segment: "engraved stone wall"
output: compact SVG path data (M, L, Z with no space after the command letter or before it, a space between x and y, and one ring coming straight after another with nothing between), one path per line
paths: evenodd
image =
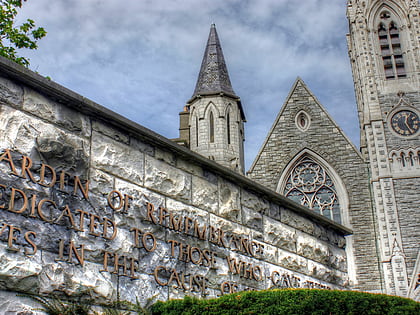
M204 158L75 94L28 71L1 59L0 66L7 75L0 79L0 297L1 313L29 310L34 305L31 301L14 294L18 292L40 295L54 294L67 298L88 290L97 303L119 299L133 301L137 298L143 303L149 298L164 300L190 295L208 297L216 297L230 292L278 287L347 288L347 267L344 236L349 230L330 222L291 202L237 173Z

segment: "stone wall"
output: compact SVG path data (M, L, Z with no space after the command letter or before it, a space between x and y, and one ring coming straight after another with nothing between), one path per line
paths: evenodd
M190 151L64 88L0 57L0 136L0 312L7 314L31 309L34 303L16 293L69 297L88 291L97 303L119 299L134 302L137 298L143 303L150 298L165 300L189 295L212 297L235 291L284 287L347 288L347 269L344 235L351 231L288 200L243 176Z
M251 178L275 190L278 186L282 175L295 158L307 150L310 156L318 156L324 159L331 171L335 173L337 178L341 180L344 186L342 191L337 193L341 199L341 216L343 224L353 229L352 242L347 248L350 261L349 265L353 271L351 275L352 284L355 289L378 292L381 288L381 280L376 253L375 234L377 229L373 217L371 199L369 188L369 176L366 163L339 127L338 127L301 79L297 79L285 103L275 121L249 173ZM302 110L306 112L310 118L310 126L304 132L297 127L295 117Z

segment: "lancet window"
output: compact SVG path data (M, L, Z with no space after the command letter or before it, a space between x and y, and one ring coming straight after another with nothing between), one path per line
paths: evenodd
M210 143L214 143L214 119L213 112L210 112L209 119L209 133Z
M230 144L231 144L231 139L230 122L230 114L228 111L226 118L226 122L227 138L227 143Z
M307 207L322 215L323 215L334 221L341 223L340 205L335 186L330 176L323 166L322 166L310 157L306 155L299 159L298 161L292 169L287 179L283 194L287 197L302 205Z
M385 11L381 13L380 18L381 22L379 24L378 29L378 33L379 41L385 74L386 79L392 79L397 78L406 77L406 74L404 62L401 45L399 30L396 22L391 19L390 13Z

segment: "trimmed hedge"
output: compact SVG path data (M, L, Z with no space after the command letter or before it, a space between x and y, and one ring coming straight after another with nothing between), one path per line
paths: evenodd
M152 315L202 315L209 314L237 315L250 314L261 315L294 314L298 315L309 314L321 315L345 314L349 315L398 314L405 314L409 315L420 314L420 304L412 300L399 297L380 294L374 294L352 291L303 289L287 289L283 290L251 291L225 295L219 298L207 300L187 297L181 300L172 300L165 302L158 302L151 306Z

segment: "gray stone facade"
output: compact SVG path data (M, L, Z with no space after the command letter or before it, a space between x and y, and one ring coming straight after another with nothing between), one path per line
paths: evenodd
M352 250L348 249L349 257L352 261L353 273L351 279L354 288L380 292L380 274L376 255L375 234L376 229L372 213L372 206L370 199L367 165L361 156L351 143L308 89L301 79L297 79L287 99L275 121L258 155L250 169L248 176L266 186L281 193L278 189L280 180L290 163L303 152L307 151L309 155L322 157L344 184L344 190L341 194L342 200L348 198L349 202L342 201L341 215L343 223L353 229L352 243ZM309 129L303 131L298 128L295 117L302 110L306 112L310 119Z
M378 226L378 255L381 262L381 271L383 275L383 285L385 293L420 299L420 266L417 262L420 254L418 229L420 218L418 194L420 173L419 155L420 147L420 137L418 117L420 116L420 58L419 39L420 25L419 21L420 9L418 0L382 1L375 0L367 1L348 1L347 13L350 29L347 37L355 87L361 134L361 150L369 164L371 174L372 194L374 205L374 216Z
M347 262L344 237L350 230L304 208L239 174L188 150L64 88L0 57L1 76L0 81L0 143L2 148L0 158L0 299L1 313L28 311L35 306L33 302L15 294L57 295L67 299L87 290L97 303L119 299L134 302L137 298L143 303L149 298L164 300L187 295L213 297L241 290L273 288L277 287L348 288Z

